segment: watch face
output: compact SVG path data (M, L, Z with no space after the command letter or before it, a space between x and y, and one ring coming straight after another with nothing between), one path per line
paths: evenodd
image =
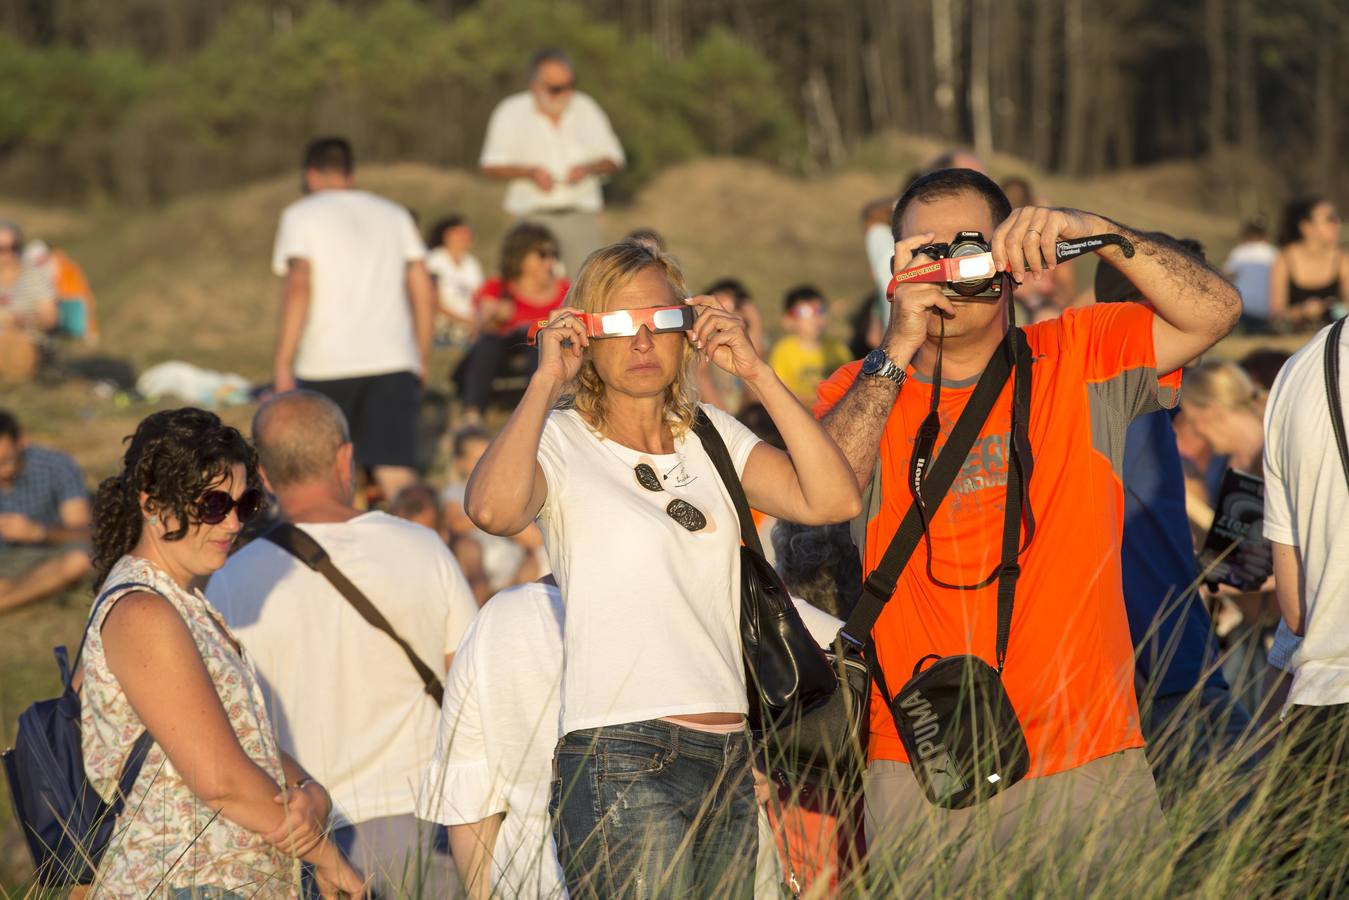
M888 358L882 349L876 349L871 351L864 357L861 369L861 374L869 376L879 373L887 363Z

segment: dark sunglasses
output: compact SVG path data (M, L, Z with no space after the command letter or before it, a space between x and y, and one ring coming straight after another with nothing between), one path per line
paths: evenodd
M707 527L707 520L703 513L692 505L681 499L675 498L670 501L665 508L666 514L674 521L689 532L697 532ZM640 463L633 470L639 484L649 492L663 492L664 488L659 477L651 466L645 463Z
M197 502L196 511L198 519L204 524L217 525L224 521L232 510L236 511L240 525L245 524L256 516L261 510L264 504L264 497L261 490L253 488L244 491L236 500L228 492L221 490L210 490L205 492Z
M543 259L557 259L559 255L558 249L554 247L542 247L534 250L533 252Z
M543 85L544 91L552 96L558 96L573 91L575 87L575 81L570 81L565 83L557 85Z

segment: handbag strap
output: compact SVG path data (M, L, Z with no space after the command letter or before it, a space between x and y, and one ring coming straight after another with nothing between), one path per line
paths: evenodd
M1339 454L1347 484L1349 484L1349 441L1346 437L1346 430L1340 391L1339 362L1341 336L1347 319L1341 318L1330 327L1326 340L1324 366L1326 387L1330 416Z
M1027 484L1034 466L1028 435L1031 380L1030 349L1020 328L1010 328L1000 352L994 352L965 408L924 480L924 494L935 499L931 511L939 509L997 400L1015 364L1012 419L1012 450L1009 462L1001 561L998 572L998 614L996 648L999 672L1003 667L1010 630L1016 582L1020 573L1017 554ZM913 502L875 570L865 579L861 598L839 633L840 639L863 651L871 641L871 632L884 607L895 592L901 574L923 535L922 510ZM1027 515L1027 534L1034 534L1034 521Z
M728 450L721 435L703 408L699 405L691 428L699 439L729 493L737 514L743 543L760 556L764 556L764 551L741 481L736 472Z
M368 624L390 637L403 651L423 683L425 691L438 706L442 703L444 690L442 682L432 669L421 660L411 646L395 632L391 624L373 604L335 565L324 549L310 535L288 522L279 522L262 536L283 549L313 570L323 575L336 590L343 596Z

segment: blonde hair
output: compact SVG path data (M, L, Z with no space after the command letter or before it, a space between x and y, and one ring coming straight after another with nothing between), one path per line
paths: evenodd
M627 241L598 249L587 257L568 292L567 304L588 313L605 312L615 293L643 271L653 268L663 277L670 289L673 302L679 303L688 295L684 277L673 258L658 249L642 244ZM677 437L689 432L696 414L698 401L694 372L697 356L685 341L674 381L667 389L664 411L673 433ZM588 347L583 354L581 367L573 382L574 392L562 402L581 412L595 432L602 435L607 433L606 387L595 367Z
M1188 405L1199 407L1217 406L1230 411L1247 411L1257 416L1263 417L1266 394L1238 364L1225 361L1207 361L1186 371L1183 380L1183 390L1184 402Z

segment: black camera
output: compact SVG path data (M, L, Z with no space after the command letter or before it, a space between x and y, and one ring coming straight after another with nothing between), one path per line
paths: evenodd
M922 246L915 251L915 255L923 254L936 261L949 259L957 263L950 273L952 277L941 286L945 296L961 299L988 298L993 299L1000 298L1003 290L1003 278L993 267L990 245L985 241L982 233L975 231L961 231L950 243L938 242ZM983 260L975 259L983 255Z

